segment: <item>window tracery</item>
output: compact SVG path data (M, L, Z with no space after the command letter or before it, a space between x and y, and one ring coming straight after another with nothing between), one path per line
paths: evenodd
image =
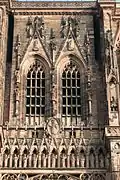
M45 114L45 72L43 67L37 60L30 68L27 74L27 79L26 96L26 116L31 117L37 117L44 116Z
M81 85L80 76L80 72L76 65L71 61L71 62L66 65L62 73L62 116L65 117L76 117L76 121L75 124L77 124L77 117L81 117Z

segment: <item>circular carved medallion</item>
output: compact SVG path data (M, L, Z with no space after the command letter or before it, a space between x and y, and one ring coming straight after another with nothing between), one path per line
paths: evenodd
M52 136L57 135L59 132L59 125L58 120L54 118L49 118L51 119L48 119L47 125L47 129L48 133Z

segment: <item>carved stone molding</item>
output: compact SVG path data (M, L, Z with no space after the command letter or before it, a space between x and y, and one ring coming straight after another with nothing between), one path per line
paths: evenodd
M111 126L113 127L107 127L105 128L105 132L107 137L115 137L116 136L117 137L118 136L119 138L120 134L120 127L115 127Z
M30 7L35 8L54 8L52 9L57 8L61 8L59 9L64 8L70 9L68 8L74 8L76 9L77 7L84 8L89 8L96 7L96 2L54 2L50 1L52 2L30 2L32 3L28 2L13 2L12 5L13 8L18 8L16 7L23 8L32 8Z

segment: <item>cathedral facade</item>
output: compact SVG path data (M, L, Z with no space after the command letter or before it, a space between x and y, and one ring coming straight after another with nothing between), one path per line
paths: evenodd
M120 74L120 5L113 0L88 1L64 1L58 2L4 0L0 0L0 180L120 180L120 84L119 80Z

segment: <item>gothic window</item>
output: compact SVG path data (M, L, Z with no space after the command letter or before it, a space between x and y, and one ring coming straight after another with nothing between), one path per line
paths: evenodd
M27 75L27 80L26 97L26 116L31 116L35 117L40 116L44 116L45 112L45 73L43 68L41 64L37 61L32 65L34 66L31 66Z
M74 62L70 62L64 69L62 73L62 116L79 117L81 116L81 87L80 76L80 72L78 68L72 63Z

